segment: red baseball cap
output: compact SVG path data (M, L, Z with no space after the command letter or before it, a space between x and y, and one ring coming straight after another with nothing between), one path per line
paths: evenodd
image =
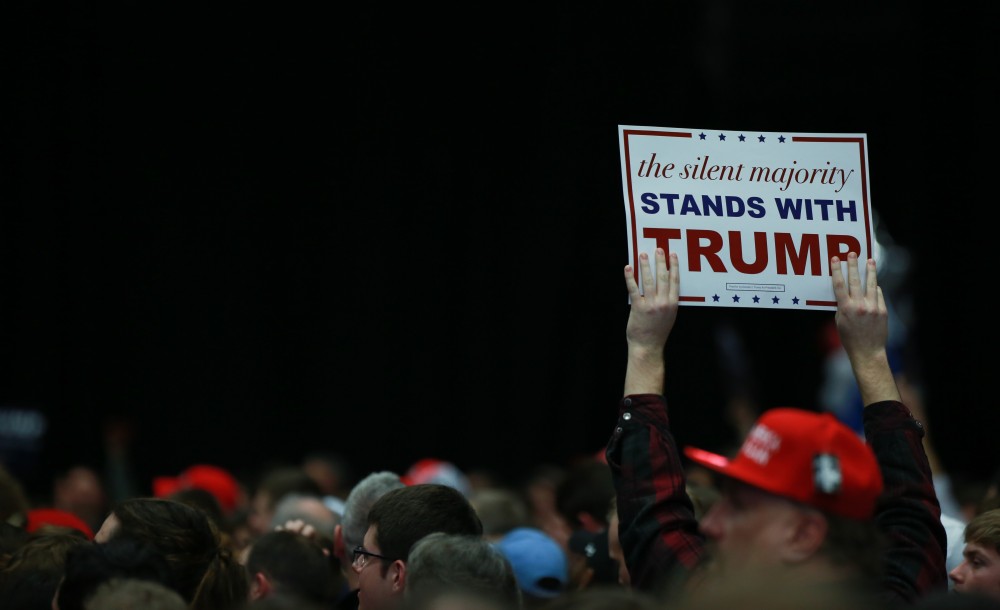
M858 520L867 520L873 517L877 500L883 489L883 481L875 454L855 431L842 423L831 413L820 413L794 408L774 408L765 412L758 418L734 459L691 447L685 447L684 452L691 460L713 471L763 490L819 509L831 514Z
M153 495L160 498L169 496L175 492L181 490L194 488L209 491L218 501L223 511L228 514L236 508L240 497L240 486L234 476L224 469L217 466L205 464L197 464L189 467L176 477L156 477L153 481Z
M70 512L63 510L51 508L36 508L28 511L27 516L26 531L30 533L38 530L46 526L52 526L75 529L83 533L88 540L93 540L94 534L91 528L78 516Z
M423 458L413 463L401 478L406 485L412 485L430 483L447 485L460 491L465 495L469 495L471 491L471 485L467 475L454 464L450 462L434 458Z

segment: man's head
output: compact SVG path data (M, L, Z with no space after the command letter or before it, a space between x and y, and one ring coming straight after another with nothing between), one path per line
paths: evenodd
M880 469L873 452L856 433L829 414L789 408L775 408L760 416L733 460L688 446L684 453L693 461L722 475L722 494L701 520L701 529L714 545L714 556L721 566L748 567L764 564L797 565L821 557L830 563L872 569L876 559L868 549L878 544L878 535L872 519L883 486ZM860 553L857 548L859 541L864 543Z
M77 547L91 545L83 533L73 529L63 528L40 531L33 534L10 555L0 576L0 604L4 608L46 608L50 606L64 573L66 559L70 551Z
M267 533L256 540L248 555L246 567L250 580L250 600L257 600L277 593L290 594L321 603L331 604L336 598L341 582L338 573L331 563L330 558L321 546L312 540L295 532L276 530Z
M340 522L341 517L327 506L319 496L294 492L285 495L275 506L270 525L272 529L285 525L289 521L300 520L316 529L316 533L322 538L323 543L327 548L332 544L335 528Z
M558 512L565 520L571 530L583 529L592 532L604 530L607 526L607 505L615 496L615 490L611 472L607 464L594 459L587 459L575 464L568 469L565 477L556 488L556 507Z
M353 472L350 464L344 456L334 452L321 450L308 453L303 459L302 466L306 473L317 482L322 494L344 499L349 492L353 483Z
M280 500L290 493L299 493L318 497L322 495L319 486L306 472L303 468L295 466L276 466L265 471L256 486L250 500L250 513L248 519L248 523L255 536L261 535L271 530L271 521L274 514L275 508Z
M418 484L389 491L379 498L368 513L368 527L361 547L354 550L355 558L353 569L358 578L359 594L359 610L384 610L398 606L402 602L406 578L406 564L411 548L424 536L435 532L482 536L482 525L472 505L463 493L451 486L440 484Z
M391 490L405 487L405 484L397 473L389 471L380 471L368 474L357 483L348 494L344 504L343 513L340 524L335 527L334 538L334 553L341 563L343 573L351 589L357 589L357 575L351 565L354 559L353 549L358 546L363 546L365 533L368 527L368 514L371 508L380 497Z
M993 509L978 514L967 525L965 531L965 548L963 552L963 561L948 574L954 584L954 591L961 593L977 593L1000 599L1000 509Z
M471 494L470 500L475 508L483 524L485 538L492 541L497 541L505 534L514 528L529 525L529 511L527 502L524 497L511 488L493 487L476 490Z
M102 544L121 537L128 537L147 543L166 558L169 575L169 586L177 590L194 609L210 602L218 605L245 598L249 588L244 567L236 562L229 550L223 544L221 534L209 516L199 508L173 500L158 498L137 497L127 499L116 505L94 537L94 541Z
M152 581L170 587L170 573L166 558L151 545L129 537L119 537L102 544L88 544L76 546L70 549L66 556L62 579L56 597L57 607L61 610L83 610L87 599L103 584L117 578L125 578Z
M109 507L108 499L102 479L93 468L83 465L76 465L68 469L62 476L57 476L53 483L52 502L52 508L66 511L76 515L80 518L92 529L96 529L103 520Z
M507 610L514 610L522 605L521 594L512 565L502 553L489 541L481 536L457 535L438 532L426 535L413 546L407 564L408 572L405 596L409 610L426 610L440 606L439 602L443 597L457 595L486 607Z

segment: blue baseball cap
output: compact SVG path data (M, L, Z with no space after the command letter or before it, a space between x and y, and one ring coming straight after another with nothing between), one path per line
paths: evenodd
M539 598L553 598L565 591L569 579L566 553L557 541L540 529L529 527L520 527L510 531L494 544L511 563L518 584L524 594Z

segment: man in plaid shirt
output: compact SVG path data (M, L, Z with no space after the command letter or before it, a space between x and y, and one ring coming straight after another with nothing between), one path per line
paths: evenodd
M679 311L679 266L677 256L656 248L654 270L646 253L639 256L639 287L633 267L625 266L625 277L632 305L627 326L628 356L624 391L617 424L605 452L616 486L620 541L633 588L671 595L696 591L714 577L725 581L750 574L788 576L778 581L834 585L841 589L876 595L878 601L906 605L947 587L945 564L946 540L928 461L923 448L923 427L902 403L887 357L888 315L873 260L867 261L867 277L863 286L855 253L848 255L846 282L837 256L831 259L832 282L837 300L836 324L864 401L865 441L831 414L788 408L767 410L759 417L736 457L731 459L690 447L684 450L689 459L722 475L722 496L698 523L685 488L684 466L670 430L664 391L664 348Z

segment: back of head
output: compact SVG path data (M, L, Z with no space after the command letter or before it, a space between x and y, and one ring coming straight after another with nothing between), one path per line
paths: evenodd
M188 606L184 600L176 591L154 581L131 579L113 579L99 586L97 590L84 606L85 610L188 610Z
M66 558L64 574L57 596L59 610L83 610L86 600L94 594L99 586L114 579L129 578L156 582L169 587L169 572L166 559L149 544L127 537L119 537L102 544L79 545L71 549Z
M498 538L515 528L529 525L529 511L527 501L517 492L511 489L498 487L480 489L473 492L470 499L483 525L483 534L488 538Z
M62 577L66 560L70 550L76 547L89 544L83 534L75 531L47 531L43 530L31 535L26 542L13 552L7 564L0 573L0 608L22 608L26 610L37 608L48 610Z
M355 485L346 498L341 523L344 546L349 550L363 544L363 539L368 526L368 514L375 503L381 496L392 490L406 487L398 474L388 471L370 473Z
M300 520L314 528L319 536L328 541L332 540L335 528L341 522L341 517L327 506L319 496L294 492L285 495L276 505L270 524L272 528L280 526L291 520Z
M322 491L318 484L310 477L302 467L296 466L278 466L266 470L256 484L255 493L264 492L268 494L272 507L286 495L290 493L301 493L318 496L322 496Z
M317 450L309 453L303 458L302 466L308 475L316 481L323 495L329 495L343 499L350 490L353 484L354 473L349 462L340 454L329 451Z
M405 593L407 604L412 608L427 608L433 605L434 599L445 594L460 594L473 598L493 600L505 608L515 609L521 606L522 599L511 563L490 542L480 536L436 532L423 537L411 549L407 562L407 577Z
M382 553L390 558L406 559L413 545L427 534L438 532L482 536L482 525L473 506L462 492L451 486L442 484L418 484L389 491L378 499L368 513L368 525L377 527L377 539Z
M272 467L265 471L256 484L251 501L249 522L252 528L257 535L263 534L270 529L270 524L276 505L287 495L293 493L299 493L321 497L322 491L314 479L310 477L301 466L278 466Z
M42 529L30 534L27 538L13 553L5 569L10 570L43 570L54 569L62 571L68 554L72 549L88 542L84 534L74 529L62 528L64 529Z
M178 490L167 496L169 499L183 503L202 510L211 519L218 529L222 529L225 522L225 514L217 498L210 492L201 488L191 487Z
M187 601L191 600L207 568L220 544L220 538L209 517L199 509L184 503L168 499L132 498L120 503L111 511L119 524L111 538L128 537L153 546L167 561L170 572L170 583Z
M268 577L276 592L292 595L322 603L331 603L339 592L339 580L328 556L319 545L304 536L294 532L281 530L269 532L256 540L247 557L246 568L251 577L260 572Z
M214 493L206 489L198 487L187 487L178 490L169 495L168 499L189 505L205 513L212 522L219 535L222 546L236 552L242 548L235 538L237 528L235 524L239 516L239 508L228 512L224 509Z
M227 548L223 546L221 537L215 525L203 511L187 504L167 499L147 498L132 498L119 504L113 511L119 525L112 537L131 537L150 544L167 559L170 575L170 584L194 608L208 607L227 608L246 597L249 587L243 567L236 562Z
M616 494L610 469L605 463L592 459L587 459L571 466L556 489L556 508L572 529L586 528L591 529L601 529L607 525L607 507Z
M556 504L556 493L559 486L568 474L566 468L560 465L549 463L538 464L525 478L519 487L528 502L530 515L533 525L544 529L549 522L554 519L564 520L559 513Z

